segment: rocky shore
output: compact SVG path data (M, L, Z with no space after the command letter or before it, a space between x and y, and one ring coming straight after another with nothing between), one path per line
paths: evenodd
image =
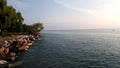
M14 62L19 55L21 53L22 53L30 48L35 40L41 40L41 36L39 35L20 35L18 36L4 37L0 37L0 68L9 68L14 67Z

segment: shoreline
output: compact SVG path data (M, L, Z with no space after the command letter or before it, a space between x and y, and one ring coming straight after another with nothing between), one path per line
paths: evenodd
M6 36L4 37L0 36L0 43L2 43L7 40L10 40L15 39L26 35L13 35L11 36Z
M42 39L41 35L35 35L37 36L33 35L11 35L13 36L0 37L0 68L6 68L7 65L7 68L15 67L14 66L14 61L16 60L16 56L20 57L19 56L21 55L17 55L24 52L28 50L33 44L35 40L42 40Z

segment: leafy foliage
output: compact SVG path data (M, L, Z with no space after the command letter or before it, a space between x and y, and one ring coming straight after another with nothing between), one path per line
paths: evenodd
M28 25L24 24L23 27L24 30L23 31L24 33L37 35L37 33L38 35L40 31L44 28L43 24L38 22L39 23L35 23L32 25Z
M32 34L38 34L38 32L39 32L44 28L42 23L36 23L32 25L29 25L23 24L24 19L21 13L21 12L18 11L17 13L16 9L11 6L7 6L7 0L0 0L0 35L2 35L6 33L10 33L15 34L19 33Z
M40 22L36 23L32 25L33 29L33 33L35 34L39 34L40 31L44 28L42 23L38 23Z

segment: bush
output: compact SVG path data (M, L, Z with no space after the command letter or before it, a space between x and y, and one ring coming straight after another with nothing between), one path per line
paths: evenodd
M2 36L4 37L7 36L12 36L12 33L8 32L3 32Z

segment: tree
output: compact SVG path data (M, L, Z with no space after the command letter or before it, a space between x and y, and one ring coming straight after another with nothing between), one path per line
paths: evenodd
M0 0L0 35L3 34L5 34L5 32L10 33L17 34L15 33L20 33L24 32L22 33L33 34L39 34L40 31L44 28L42 23L39 23L39 22L32 25L29 25L23 24L24 19L21 13L21 12L18 11L17 13L15 8L11 6L7 6L7 0Z
M29 25L23 24L23 30L24 28L23 33L28 34L40 35L39 34L39 32L44 28L43 24L38 22L39 23L34 23L33 25Z
M15 34L15 30L17 21L17 17L15 8L11 7L13 6L8 6L7 11L7 25L10 25L6 27L8 28L6 28L8 32L14 32Z
M23 31L23 23L24 19L21 13L19 12L16 13L17 17L16 27L14 28L16 28L15 32L19 33Z
M3 31L6 27L7 26L6 23L7 23L6 18L7 18L6 15L7 5L7 1L5 0L0 0L0 29L2 34L3 32Z
M43 24L38 22L39 23L36 23L31 26L33 26L33 30L32 28L34 34L39 34L40 31L44 28Z
M16 9L11 6L7 6L7 0L0 0L0 27L1 33L0 34L3 34L3 32L7 32L16 33L21 33L23 29L23 23L24 19L21 13L22 12L16 12Z
M33 27L30 25L23 24L23 30L24 28L23 33L26 34L32 34L33 32L32 31Z

